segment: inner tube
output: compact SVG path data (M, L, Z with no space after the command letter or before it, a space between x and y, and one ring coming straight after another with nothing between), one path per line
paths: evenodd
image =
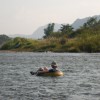
M55 71L57 72L51 72L39 73L35 74L38 76L63 76L64 75L63 72L59 71Z

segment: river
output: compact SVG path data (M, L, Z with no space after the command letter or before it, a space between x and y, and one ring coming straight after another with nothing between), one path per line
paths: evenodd
M0 100L100 100L100 53L53 53L49 52L45 53L41 53L23 52L0 52ZM60 70L64 72L64 76L58 77L43 77L32 75L31 76L30 71L34 71L34 72L40 67L48 66L48 68L49 68L52 61L56 61L58 65Z

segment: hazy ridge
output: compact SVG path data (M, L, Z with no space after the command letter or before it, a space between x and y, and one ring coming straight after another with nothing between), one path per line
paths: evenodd
M32 35L24 35L20 34L10 35L10 37L19 37L30 38L39 39L43 37L44 35L44 28L46 28L48 24L47 24L43 26L40 26L40 27L36 29L37 30L33 32ZM77 19L71 24L72 26L75 30L81 27L82 25L83 27L83 24L87 22L87 21L90 17L85 17L87 18L78 19L80 18ZM60 29L61 25L62 24L55 23L54 31L58 31ZM91 17L96 17L99 21L100 18L100 15L95 15ZM68 24L67 22L66 24Z

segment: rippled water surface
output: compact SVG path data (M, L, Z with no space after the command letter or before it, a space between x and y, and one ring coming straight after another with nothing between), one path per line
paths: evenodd
M0 100L100 100L100 53L95 54L95 53L90 54L88 53L41 53L29 53L24 52L14 53L15 52L9 53L2 53L4 52L0 53ZM39 67L46 66L50 67L50 65L53 60L55 60L57 63L59 67L59 69L63 71L64 72L64 76L60 77L41 77L33 75L34 76L30 75L30 71L36 71Z

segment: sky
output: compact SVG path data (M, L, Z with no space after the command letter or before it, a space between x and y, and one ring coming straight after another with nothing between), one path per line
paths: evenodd
M100 0L0 0L0 34L12 35L13 34L20 34L31 35L35 30L41 26L43 26L49 23L53 23L64 24L62 23L72 24L76 19L81 18L79 19L83 18L96 15L100 15Z

